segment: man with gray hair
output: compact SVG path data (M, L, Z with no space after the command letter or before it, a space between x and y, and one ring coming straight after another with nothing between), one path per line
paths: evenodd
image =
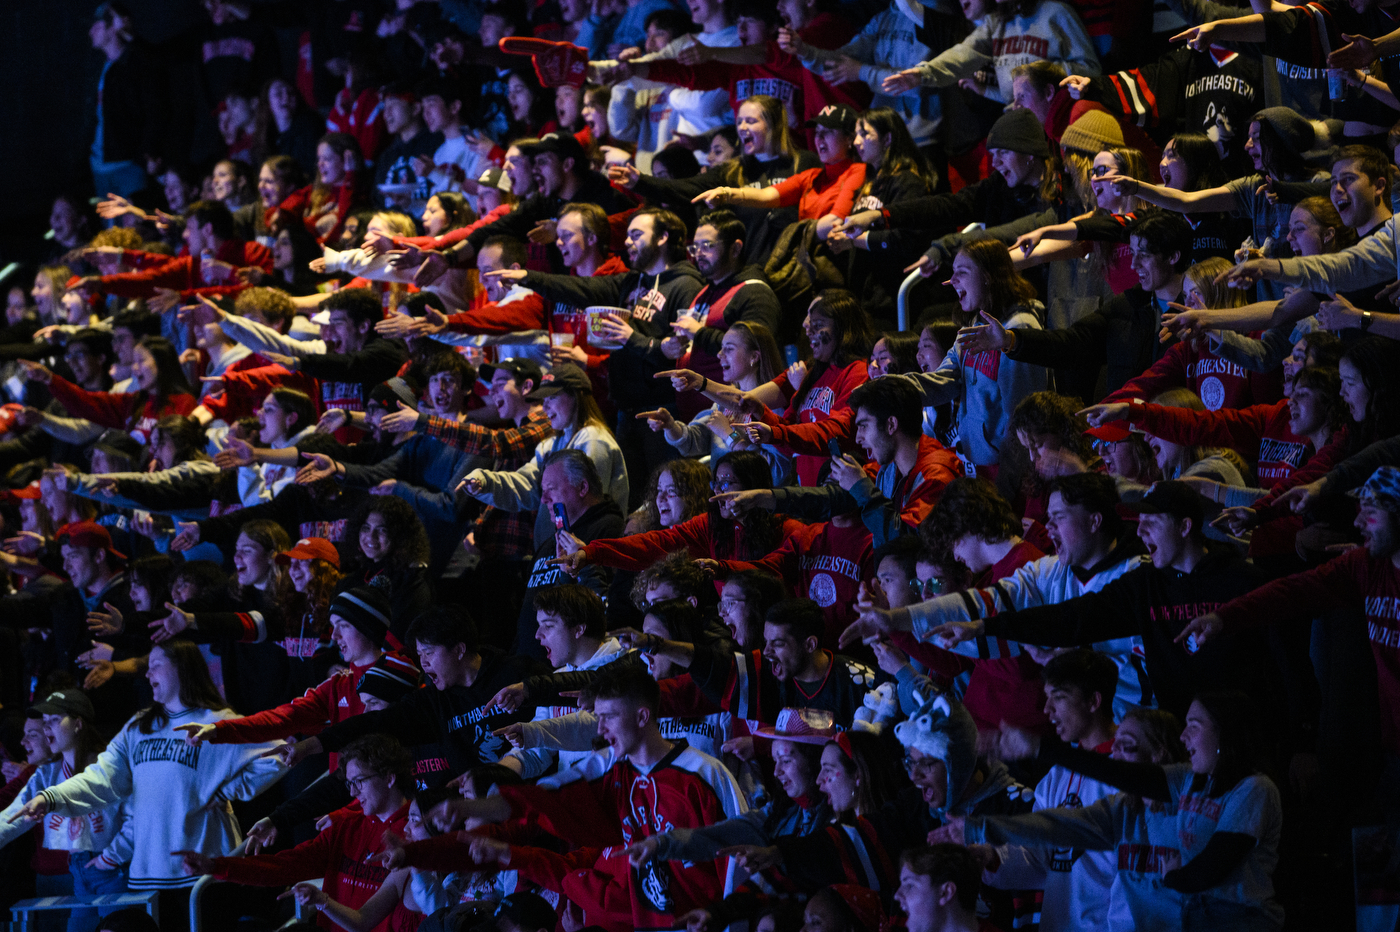
M534 603L536 591L563 583L578 582L606 598L613 571L603 567L589 566L575 580L549 561L559 555L558 542L572 539L584 543L599 539L621 537L625 531L625 519L620 505L602 490L603 486L594 461L581 450L566 448L554 452L545 460L541 474L541 511L553 520L536 522L534 561L523 598L513 653L544 660L544 649L534 637L537 615Z

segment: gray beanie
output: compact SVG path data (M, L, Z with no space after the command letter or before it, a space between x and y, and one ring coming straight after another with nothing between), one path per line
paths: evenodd
M1030 110L1019 108L1005 113L994 123L986 139L987 149L1003 149L1031 156L1046 157L1050 155L1049 140L1041 123Z

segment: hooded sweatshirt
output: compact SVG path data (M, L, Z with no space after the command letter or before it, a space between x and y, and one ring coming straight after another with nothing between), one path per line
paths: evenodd
M914 373L907 375L923 391L925 406L937 406L951 401L955 403L955 443L964 460L979 467L999 464L1002 444L1008 432L1007 426L1017 405L1029 394L1047 389L1050 373L1043 367L1017 361L997 351L967 355L956 342L934 373ZM1044 309L1035 301L1032 308L1014 310L1005 320L1005 327L1016 330L1041 330L1039 317Z

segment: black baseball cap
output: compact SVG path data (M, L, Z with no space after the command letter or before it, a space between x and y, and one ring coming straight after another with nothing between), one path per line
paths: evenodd
M524 397L531 402L541 401L567 390L577 393L592 393L592 386L588 376L582 368L572 363L562 363L553 367L552 372L543 378L532 392Z
M843 104L830 104L822 108L815 117L806 121L805 126L809 128L819 126L840 130L848 135L853 135L859 115L855 109Z
M557 922L556 912L542 896L533 892L521 891L510 894L499 901L494 917L507 919L526 932L538 932L538 930L552 930Z
M539 363L531 359L525 358L512 358L493 363L483 363L479 370L483 379L489 382L493 378L496 370L507 371L518 384L527 380L532 381L535 386L539 386L543 380L544 372Z
M143 448L139 441L122 431L114 429L110 429L103 432L91 449L100 449L109 454L121 456L134 461L139 461L143 452Z
M522 154L532 157L544 153L554 153L562 159L573 159L577 171L587 167L585 161L586 156L583 147L573 134L565 132L553 132L543 136L536 141L520 147Z
M1153 484L1137 502L1126 502L1121 505L1124 510L1140 514L1169 514L1178 519L1192 519L1193 529L1203 530L1204 510L1201 498L1188 483L1177 480L1163 480Z
M90 699L79 689L71 688L53 692L42 701L31 706L27 713L28 717L35 718L44 715L63 715L74 716L90 721L96 720L95 710Z

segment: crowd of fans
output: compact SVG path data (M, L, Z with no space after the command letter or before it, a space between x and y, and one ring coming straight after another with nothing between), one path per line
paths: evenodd
M1400 133L1394 0L1228 6L1204 0L961 0L961 6L915 0L205 0L202 26L157 47L118 1L97 7L89 36L102 61L88 191L56 194L44 264L10 279L0 340L0 745L0 906L33 895L85 898L43 929L149 931L150 920L91 900L102 893L156 892L163 932L183 930L195 879L213 875L202 927L273 929L295 910L322 928L367 932L657 930L787 932L1396 929L1400 919L1400 267L1393 209Z

